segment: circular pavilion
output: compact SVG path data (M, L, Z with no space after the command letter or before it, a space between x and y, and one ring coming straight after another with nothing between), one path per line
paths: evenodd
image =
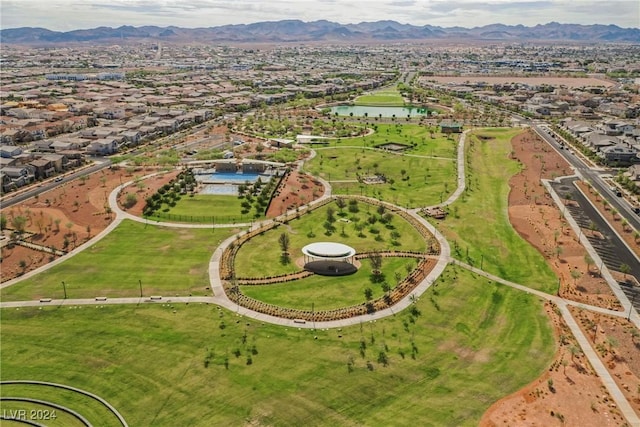
M328 276L340 276L352 274L356 272L357 268L353 263L354 257L356 250L347 245L334 242L316 242L305 246L301 249L304 255L304 269L316 274Z

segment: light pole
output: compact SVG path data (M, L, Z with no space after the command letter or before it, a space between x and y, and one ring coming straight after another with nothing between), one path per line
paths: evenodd
M484 269L483 268L483 259L484 257L482 253L481 255L481 259L480 270Z
M67 297L66 285L64 281L62 281L62 283L64 294L64 298L66 301Z
M144 297L143 296L142 289L142 283L140 279L139 278L139 282L140 298Z

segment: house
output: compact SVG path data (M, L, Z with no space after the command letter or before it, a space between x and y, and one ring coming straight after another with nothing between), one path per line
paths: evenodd
M101 156L113 154L118 150L118 144L116 140L112 139L105 139L93 140L86 148L87 154L94 155L99 155Z
M601 134L596 132L592 132L590 133L584 134L584 140L586 145L593 150L597 152L601 151L605 147L614 146L619 144L622 142L614 136L610 136Z
M53 142L50 140L38 140L40 141L35 141L32 143L32 147L33 151L42 152L53 152L54 150L51 146Z
M602 148L599 156L603 158L606 163L612 165L628 165L640 162L640 158L637 151L631 148L625 146L619 143L618 145L607 147Z
M3 145L1 146L0 147L0 157L5 158L12 158L22 153L22 149L20 147L8 145Z
M35 171L34 174L36 179L44 179L54 175L56 171L55 166L53 162L46 159L41 158L30 161L29 165L33 167Z
M129 130L121 133L121 137L122 135L126 140L128 142L127 146L134 146L139 144L141 139L142 135L140 131L133 130Z
M51 161L54 167L56 172L62 172L67 168L68 160L66 156L61 154L45 154L40 157L43 159Z
M12 181L12 179L1 170L0 171L0 188L2 192L2 193L6 193L16 189L17 185Z

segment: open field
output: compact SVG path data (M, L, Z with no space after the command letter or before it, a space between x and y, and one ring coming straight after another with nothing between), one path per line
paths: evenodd
M306 170L331 182L334 194L343 194L366 195L391 202L404 207L431 205L439 203L443 197L445 200L454 189L456 174L455 161L434 159L430 158L405 156L378 151L365 150L354 148L324 148L317 150L318 155L306 165ZM364 177L382 173L387 178L387 182L382 184L364 184L357 182L358 174Z
M250 286L240 286L241 292L246 295L257 300L287 308L310 310L312 302L315 310L329 310L366 303L365 289L371 289L374 300L383 296L382 280L378 283L373 283L370 279L372 275L372 271L369 260L363 258L361 267L353 275L334 277L314 275L295 281L277 284ZM407 276L407 269L412 270L416 265L416 259L406 258L384 257L382 264L382 275L386 283L393 289L397 281L396 274L403 278Z
M232 229L171 229L130 221L124 221L112 233L91 247L68 260L38 275L1 290L2 301L28 300L43 298L64 298L62 282L66 284L68 298L92 298L96 296L121 297L138 297L140 292L139 280L142 280L143 295L209 295L208 262L218 244L232 233Z
M384 90L376 91L370 94L366 94L358 97L355 101L355 105L372 106L404 106L404 100L398 91L393 88L389 88Z
M63 406L85 418L94 425L109 427L117 427L121 425L117 417L102 404L94 399L74 391L45 385L29 384L2 384L1 396L23 397L40 400ZM31 419L53 427L66 427L83 426L76 417L67 412L48 406L26 402L10 402L2 401L2 412L6 414L12 409L17 410L22 409L27 410L27 419ZM38 417L30 418L30 410L39 411L44 411L43 415L55 415L55 419L47 419Z
M589 414L590 427L618 421L609 396L596 374L581 373L580 363L589 364L582 354L573 355L574 340L568 329L560 329L560 344L554 343L551 324L559 331L553 308L528 294L496 284L450 265L432 288L419 298L415 306L382 320L334 330L302 330L272 326L241 317L215 306L204 304L137 306L58 307L2 309L1 379L34 379L64 383L95 392L115 405L132 425L474 425L489 413L485 426L550 419L549 408L575 422L574 413ZM125 222L111 235L86 252L26 282L1 291L5 301L46 297L62 298L61 280L65 280L70 299L104 292L117 296L137 296L139 275L146 294L210 295L206 268L213 249L233 231L173 230ZM467 152L468 191L450 207L447 219L433 222L450 241L453 256L504 278L555 294L558 280L544 251L539 252L528 243L527 232L519 236L509 222L509 179L523 167L511 158L516 152L510 142L516 131L507 129L481 129L469 137ZM320 216L306 215L246 243L257 245L243 255L247 272L282 268L277 238L284 231L294 240L335 240L343 233L357 244L389 245L392 232L377 220L381 242L365 227L366 239L358 237L353 223L336 221L332 236L324 236L327 205L319 210ZM313 277L281 285L243 287L243 291L267 302L318 309L335 302L364 301L364 287L371 286L376 297L383 291L369 282L366 258L360 272L348 278L357 286L351 293L329 278ZM625 364L620 357L631 359L635 349L624 319L615 335L606 321L601 326L600 347L608 343L607 362L617 362L615 373L633 393L637 388L637 364ZM374 184L375 196L399 204L403 197L417 197L446 198L443 181L429 188L411 184L399 195L397 180L412 182L414 171L425 165L393 166L394 191ZM343 141L318 153L341 153L334 158L323 157L324 166L333 164L330 175L335 192L362 192L358 183L340 182L333 176L350 176L357 165L348 163ZM388 282L414 260L384 259ZM352 157L381 153L379 169L396 159L423 159L354 149ZM524 216L536 230L547 226L541 209L533 209ZM413 229L401 231L400 251L416 243ZM624 353L608 339L624 340L631 353ZM452 166L449 194L455 182L455 161L446 161ZM434 137L433 144L456 146L454 142ZM546 382L553 377L557 392L550 392ZM391 221L396 231L404 221L396 217ZM368 210L359 203L360 223ZM544 397L530 398L542 388ZM527 157L518 154L518 160L526 165ZM596 401L581 392L598 394ZM490 406L499 399L507 404Z
M335 202L319 208L287 224L268 231L251 239L240 248L235 259L235 268L239 277L263 277L289 273L301 270L301 267L295 264L295 259L302 256L302 248L309 243L320 241L333 241L352 246L358 253L378 250L383 251L392 250L425 252L427 243L407 221L391 213L390 221L385 224L379 221L382 217L377 211L376 207L360 201L357 205L359 211L355 213L349 212L348 207L344 208L341 217L340 210ZM278 239L284 232L288 235L290 242L289 250L291 262L282 264ZM329 209L333 210L335 220L332 224L334 230L328 236L326 225ZM395 239L391 236L394 232L400 236Z
M467 147L467 175L468 191L449 207L450 213L445 220L433 222L449 241L452 248L452 255L466 262L478 266L482 263L482 268L503 278L554 294L557 289L557 279L541 255L517 233L509 222L508 209L509 178L520 170L517 162L508 158L511 151L510 139L521 130L505 129L482 129L469 135ZM480 135L482 139L473 136Z
M401 153L415 155L450 158L455 158L457 146L457 138L451 140L445 135L437 132L438 128L435 126L422 126L414 124L403 124L401 121L396 124L379 124L374 122L369 124L374 132L366 136L350 138L342 138L331 144L333 146L379 147L387 143L398 143L410 146Z
M241 199L236 196L222 195L195 195L192 197L184 196L178 201L174 207L169 208L168 212L157 212L148 218L163 221L169 219L176 222L221 223L248 222L255 219L255 210L242 215Z
M546 369L555 348L548 320L539 301L528 295L475 278L469 273L449 268L437 289L419 299L413 315L407 310L391 318L337 330L300 330L264 325L205 304L170 306L119 306L2 310L2 380L32 378L69 384L94 392L114 405L131 425L359 425L430 425L475 426L490 403L531 381Z

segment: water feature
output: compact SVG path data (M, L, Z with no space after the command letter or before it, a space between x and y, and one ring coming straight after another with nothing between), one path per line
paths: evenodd
M336 106L331 108L331 115L335 115L336 113L340 116L350 116L352 112L355 117L364 117L365 115L370 118L381 117L390 118L394 116L397 118L406 118L408 115L412 117L418 117L428 115L429 111L427 108L419 107L395 107L373 106L360 106L345 105L341 106Z

